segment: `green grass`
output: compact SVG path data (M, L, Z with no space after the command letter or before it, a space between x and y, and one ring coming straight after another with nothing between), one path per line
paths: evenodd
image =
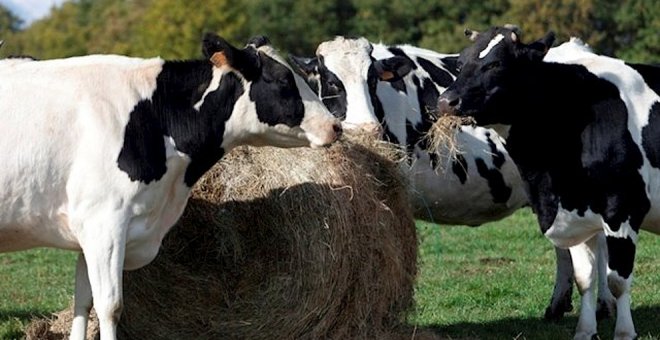
M530 210L522 210L509 218L477 228L439 226L419 221L420 260L415 309L408 321L422 329L430 329L448 339L571 339L577 322L578 296L575 292L573 303L575 310L558 323L546 323L541 318L549 300L554 281L554 251L550 244L540 233ZM22 329L33 318L62 310L69 305L72 297L76 254L72 252L39 249L30 251L0 255L0 339L18 339L23 336ZM633 293L633 316L640 339L660 339L660 262L656 259L660 251L660 238L644 232L640 239L640 247L637 255ZM612 320L599 324L600 339L611 339L614 326Z
M573 300L574 311L557 323L547 323L541 319L551 296L554 282L555 260L554 250L550 243L541 233L530 210L521 210L509 218L476 228L460 226L449 227L420 222L418 226L420 245L419 277L416 292L416 309L408 321L423 328L430 328L447 338L455 339L468 338L491 339L571 339L576 325L579 306L579 296L575 288ZM640 246L637 255L633 288L633 316L640 339L660 339L660 262L656 259L660 251L660 238L643 231L640 240ZM599 324L600 339L612 339L614 321L608 320Z
M23 328L28 324L30 319L41 316L48 316L52 313L64 309L70 302L73 293L76 253L67 251L48 249L36 249L32 250L14 253L0 254L0 339L19 339L23 337Z

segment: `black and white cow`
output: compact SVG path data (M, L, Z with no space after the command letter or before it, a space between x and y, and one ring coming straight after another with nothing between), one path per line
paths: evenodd
M508 216L527 202L520 177L503 144L503 140L494 130L477 127L463 126L457 134L458 153L456 160L438 157L446 151L428 152L424 137L435 120L435 112L439 95L454 79L453 71L457 55L442 54L408 45L392 46L371 43L364 38L352 39L338 37L319 45L316 58L291 57L293 64L305 76L331 112L341 120L345 129L352 128L382 132L385 139L405 147L409 153L411 161L405 169L416 193L413 198L418 218L446 224L478 225Z
M434 119L436 99L455 79L457 54L444 54L408 45L390 46L370 43L365 39L337 38L319 45L316 58L290 57L294 66L307 80L333 114L342 119L345 129L358 128L369 131L384 130L384 138L407 148L415 161L406 170L417 193L413 201L418 218L446 224L478 225L508 216L527 202L522 181L506 150L502 139L494 130L481 127L463 126L456 135L459 152L455 161L439 160L434 153L428 153L422 139ZM572 309L573 267L568 250L556 248L557 268L555 287L545 317L550 320L556 320ZM581 41L574 40L554 49L548 56L558 61L571 60L589 49ZM601 284L598 291L599 308L605 316L612 307L612 298L607 287ZM446 150L440 150L439 154L446 154Z
M122 270L132 270L146 265L154 259L164 236L182 214L192 186L203 174L231 148L243 144L286 147L321 146L334 142L341 131L339 122L327 110L303 79L293 73L263 37L254 39L243 49L237 49L215 34L204 36L203 49L206 60L166 61L159 58L143 59L112 55L97 55L55 60L25 62L6 67L0 64L0 146L4 149L0 174L0 252L16 251L37 247L51 247L80 251L76 274L74 317L71 339L83 339L92 302L99 318L101 340L114 339L122 307Z
M617 59L587 53L570 64L542 62L554 39L553 33L528 45L522 43L515 32L507 28L495 27L477 36L473 45L462 51L459 60L460 73L455 82L440 96L439 109L446 113L472 116L478 124L505 124L510 126L507 147L526 183L532 207L537 216L542 232L557 246L565 248L579 246L587 249L582 258L573 257L576 269L576 280L581 293L592 291L595 280L595 255L598 247L597 236L603 231L608 255L607 283L616 298L616 314L615 339L633 339L636 335L630 309L630 293L635 253L640 228L660 234L660 142L660 69L650 66L629 64ZM597 332L593 296L584 295L575 339L591 339ZM586 273L578 273L578 268L587 268Z

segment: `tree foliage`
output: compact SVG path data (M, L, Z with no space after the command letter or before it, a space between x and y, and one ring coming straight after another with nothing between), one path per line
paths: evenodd
M42 59L94 53L115 53L139 56L161 56L167 58L189 58L200 56L200 39L204 31L214 31L238 46L243 46L250 36L266 34L279 49L296 54L312 55L319 42L330 39L337 35L362 36L389 44L408 43L447 53L457 53L470 42L462 35L465 28L482 30L492 25L517 24L524 32L523 40L531 41L551 30L556 32L560 43L572 36L579 36L600 53L621 57L634 62L658 62L660 49L660 1L654 0L494 0L490 1L414 0L248 0L242 1L220 0L71 0L52 10L49 16L23 29L20 20L5 8L0 5L0 38L8 41L1 54L30 54Z
M0 38L4 36L9 35L19 30L22 24L22 20L19 18L7 8L0 4Z

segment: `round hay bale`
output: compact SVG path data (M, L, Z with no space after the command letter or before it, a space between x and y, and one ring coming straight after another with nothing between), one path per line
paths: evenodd
M342 141L324 150L259 148L240 147L232 151L197 183L183 217L167 236L155 261L142 269L124 274L124 310L119 327L120 337L126 339L287 339L409 338L414 330L404 326L405 318L413 303L413 287L416 274L417 239L414 222L408 201L406 184L394 160L400 153L378 141L361 142Z

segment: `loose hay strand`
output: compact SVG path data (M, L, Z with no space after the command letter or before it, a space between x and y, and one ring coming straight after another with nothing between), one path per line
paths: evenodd
M439 162L439 164L447 164L456 159L456 157L462 153L462 151L456 141L456 135L462 125L474 125L476 121L471 117L463 117L444 115L438 118L431 126L424 138L427 152L436 154L444 162ZM441 167L438 168L443 169L447 167Z

